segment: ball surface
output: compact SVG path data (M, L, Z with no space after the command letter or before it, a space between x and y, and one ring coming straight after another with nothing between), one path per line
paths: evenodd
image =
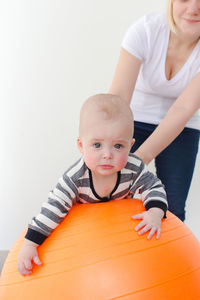
M23 242L24 232L18 239L9 253L2 272L0 284L0 300L20 299L39 300L62 300L66 299L83 300L105 300L109 299L132 300L173 300L182 299L195 300L200 299L200 244L188 228L176 217L168 212L167 219L162 222L161 238L157 240L154 236L151 240L147 240L147 234L140 236L134 229L139 222L130 217L144 210L142 202L134 199L125 199L123 200L114 200L106 203L88 204L80 204L73 206L69 214L47 240L38 248L40 258L43 262L43 266L34 266L33 272L31 276L22 277L17 270L17 257Z

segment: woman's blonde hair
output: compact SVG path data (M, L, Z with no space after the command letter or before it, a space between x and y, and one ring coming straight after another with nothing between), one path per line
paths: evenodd
M175 33L176 33L176 26L173 15L173 0L168 0L167 13L167 20L171 31Z

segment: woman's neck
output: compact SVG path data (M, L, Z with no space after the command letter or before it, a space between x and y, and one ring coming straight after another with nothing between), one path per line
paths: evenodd
M175 33L171 32L169 41L171 45L172 46L176 48L181 48L187 50L192 50L195 46L199 40L200 37L192 36L187 36L181 33Z

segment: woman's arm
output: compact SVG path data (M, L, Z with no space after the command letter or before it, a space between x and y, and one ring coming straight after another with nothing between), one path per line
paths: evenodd
M137 58L127 52L125 49L121 48L120 56L118 62L115 72L113 80L110 88L109 93L119 96L129 104L130 104L131 99L132 95L138 75L140 67L142 62Z
M165 117L156 129L151 135L138 149L135 153L138 156L147 164L154 158L172 142L179 134L184 128L186 124L193 115L200 107L200 73L198 73L192 80L175 102L171 107Z

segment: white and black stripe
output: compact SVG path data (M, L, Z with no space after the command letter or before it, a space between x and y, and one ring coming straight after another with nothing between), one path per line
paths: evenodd
M32 219L25 237L33 241L38 244L41 244L51 233L65 217L67 215L73 204L77 202L86 203L92 203L103 202L116 199L122 199L128 197L134 197L134 194L140 193L142 196L143 202L146 209L153 207L158 207L164 210L165 214L168 207L164 188L160 180L150 172L147 169L142 160L133 154L129 154L128 161L124 169L118 172L118 178L115 186L109 197L100 197L96 192L93 185L92 174L85 164L82 158L70 167L59 180L54 190L49 193L49 198L42 206L41 211L37 216Z

